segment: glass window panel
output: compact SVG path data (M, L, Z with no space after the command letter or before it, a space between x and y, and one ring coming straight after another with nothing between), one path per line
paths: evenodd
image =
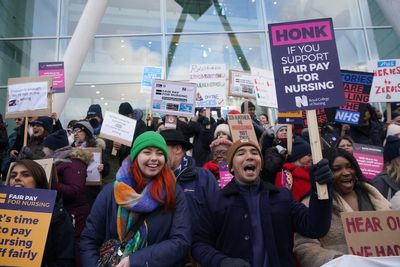
M385 15L382 11L379 4L376 0L361 0L360 2L365 26L386 26L391 25L388 21Z
M109 0L105 13L98 28L97 33L99 35L125 34L146 33L160 33L161 31L160 1L158 0L135 1ZM61 25L61 35L72 35L86 5L86 1L78 0L71 0L69 1L64 1L62 6Z
M0 0L0 37L14 37L47 36L56 36L57 14L57 5L58 1L52 0Z
M241 34L216 34L204 36L205 35L183 35L178 38L178 36L169 36L167 42L168 57L169 73L167 77L170 80L188 80L189 74L189 68L190 64L226 64L227 69L247 70L251 67L265 68L267 60L266 51L265 34L243 33Z
M363 31L359 30L336 30L335 33L336 42L338 51L340 64L342 69L366 70L368 59L368 55L364 36Z
M167 12L167 32L171 33L178 32L204 32L250 30L262 29L263 21L261 12L261 1L250 0L242 1L221 0L217 1L191 0L166 0ZM219 2L215 7L213 2Z
M77 82L88 83L114 83L141 82L144 66L161 66L162 62L161 53L161 36L146 36L144 37L121 37L95 38L94 42L91 48L88 52L84 63L81 69ZM70 39L61 41L61 54L64 54Z
M356 0L338 0L334 1L330 0L305 0L301 1L285 0L281 0L279 1L266 1L266 11L268 23L273 23L280 22L301 20L332 17L333 21L334 27L350 27L361 26L361 23L358 5Z
M367 33L368 41L370 46L371 54L371 58L376 59L393 59L400 58L400 39L393 29L376 29L372 30L368 30Z
M8 78L12 77L29 76L38 76L38 62L53 61L56 59L55 51L56 45L56 39L42 40L7 41L0 41L0 85L7 85Z

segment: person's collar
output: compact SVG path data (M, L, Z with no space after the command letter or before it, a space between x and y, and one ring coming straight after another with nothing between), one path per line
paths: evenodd
M222 189L222 193L227 196L230 195L239 194L239 186L236 179L233 179ZM261 188L260 190L264 192L268 191L271 193L275 193L279 192L278 188L274 185L268 182L262 181L264 180L259 179L259 180L261 184Z

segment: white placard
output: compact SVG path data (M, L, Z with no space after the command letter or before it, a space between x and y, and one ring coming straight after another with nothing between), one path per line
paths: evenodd
M380 60L370 61L369 66L369 71L374 73L374 75L370 93L369 102L396 102L400 101L400 59L389 59L385 60Z
M100 137L104 137L104 138L119 142L120 143L129 147L131 147L134 135L136 124L136 120L130 118L122 115L107 111L106 111L100 133Z
M254 78L251 74L251 73L240 71L234 70L230 70L230 83L228 95L241 97L248 98L256 98L256 91L254 82Z
M153 80L160 79L164 78L163 77L163 68L161 67L144 66L143 74L141 84L141 93L146 92L150 93L152 89Z
M86 182L89 183L101 183L101 174L98 170L98 167L101 163L101 151L93 151L93 159L90 163L87 168L87 175Z
M48 83L44 81L45 82L36 82L17 84L10 84L8 87L8 96L7 113L14 112L23 112L29 110L47 109L48 107L47 94L48 96Z
M227 85L226 72L226 64L190 64L190 82L197 83L196 103L196 107L222 107L227 105L226 98Z
M168 115L182 116L187 117L194 117L194 110L196 90L196 83L188 83L176 82L164 80L154 80L153 84L151 106L152 104L152 112Z
M251 73L254 78L254 82L256 87L256 99L257 105L267 107L278 108L275 84L273 72L258 68L251 67Z

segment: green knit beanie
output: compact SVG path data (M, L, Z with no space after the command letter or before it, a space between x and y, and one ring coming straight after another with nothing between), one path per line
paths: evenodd
M166 143L164 139L158 132L150 131L146 131L138 136L135 140L131 149L130 155L130 159L133 161L137 155L142 150L148 147L155 147L160 149L163 153L165 157L165 161L167 162L168 156L168 148Z

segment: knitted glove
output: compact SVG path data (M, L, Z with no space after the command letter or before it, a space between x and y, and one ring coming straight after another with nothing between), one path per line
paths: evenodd
M251 267L251 265L247 262L244 260L240 258L224 258L226 259L222 260L220 267Z
M334 176L329 166L329 163L327 159L323 159L318 162L318 163L311 166L310 170L311 184L314 191L315 192L316 191L316 187L315 182L317 182L322 185L323 184L327 184L329 189L334 180Z

